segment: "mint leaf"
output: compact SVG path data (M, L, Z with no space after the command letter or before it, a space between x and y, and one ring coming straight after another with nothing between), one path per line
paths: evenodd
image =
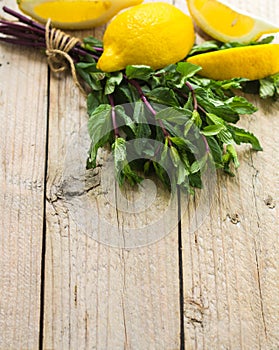
M145 94L151 100L159 104L170 106L178 107L179 105L179 103L175 94L173 90L169 88L165 87L159 87L157 88L152 90Z
M98 148L104 146L109 140L112 128L111 115L111 105L104 104L97 107L90 115L88 123L88 127L89 135L91 139L91 145L89 153L90 154L88 163L93 167L97 166L96 165L96 160Z
M219 144L215 138L214 137L210 137L206 136L206 139L209 147L211 151L212 156L214 160L217 164L220 164L222 161L222 150Z
M127 159L127 155L126 142L123 138L119 137L118 136L112 146L116 175L117 180L120 186L124 184L125 179L126 180L132 185L134 185L141 182L142 178L133 171L130 166Z
M176 70L184 77L187 78L189 78L193 76L199 71L201 70L201 67L197 65L193 64L189 62L178 62Z
M126 112L123 106L117 105L116 107L115 105L115 110L117 118L117 122L122 126L124 126L124 125L130 128L135 135L136 131L136 125L134 121ZM120 118L120 123L119 121Z
M93 49L95 48L93 47L97 47L102 48L103 46L103 45L102 41L92 36L89 36L85 38L84 37L83 41L85 48L93 51L97 51Z
M249 102L244 98L240 96L236 96L229 98L225 103L226 105L230 107L230 109L234 111L239 114L251 114L257 111L258 110L254 105Z
M275 100L279 95L279 73L263 79L259 79L260 87L259 91L260 97L264 98L273 97Z
M120 84L123 78L123 74L121 72L118 72L114 73L110 73L106 81L104 94L107 95L112 94L114 91L116 86Z
M191 56L195 54L199 54L211 51L214 51L219 49L219 42L214 40L210 40L208 41L204 41L202 44L196 45L195 44L188 55L189 56Z
M145 81L148 81L154 71L153 69L148 66L142 65L130 65L126 67L126 71L125 73L128 79L137 79Z
M156 119L159 120L165 120L169 122L174 123L178 125L182 125L186 124L189 119L190 116L191 118L192 113L191 111L183 109L177 109L172 107L168 107L160 111L156 114Z
M219 134L220 132L221 131L225 129L225 126L221 124L216 124L218 125L209 125L203 128L204 129L200 132L204 135L207 136L213 136Z
M235 126L229 125L228 128L232 135L234 140L237 144L246 143L247 143L251 144L253 149L258 151L262 151L263 150L258 139L257 138L254 134L248 131Z

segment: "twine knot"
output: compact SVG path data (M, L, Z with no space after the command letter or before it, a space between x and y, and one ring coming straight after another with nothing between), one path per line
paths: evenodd
M80 39L71 36L58 29L50 27L52 21L49 19L46 24L45 29L46 52L48 64L51 70L56 73L61 72L68 68L68 64L69 64L74 82L80 90L85 96L87 95L85 91L79 82L77 76L74 62L72 58L69 54L69 51L73 49L77 43L81 43Z

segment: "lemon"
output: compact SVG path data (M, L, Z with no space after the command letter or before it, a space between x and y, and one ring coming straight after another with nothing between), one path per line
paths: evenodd
M107 22L117 13L121 10L128 7L139 4L144 0L18 0L18 5L21 11L40 22L45 23L50 17L53 27L67 29L83 29L95 27L103 24Z
M186 0L191 15L197 24L202 30L213 38L223 42L228 42L237 41L243 43L247 43L258 39L261 35L269 33L274 33L279 31L278 25L274 25L265 21L262 19L248 15L230 7L216 0Z
M110 72L123 69L128 65L147 65L155 69L161 68L184 59L192 47L195 39L193 24L191 18L173 5L161 2L153 2L139 5L132 7L117 15L109 24L103 36L104 51L98 62L98 68L106 72Z
M207 53L200 54L187 59L188 62L201 66L202 70L198 73L207 78L218 80L225 80L235 78L246 78L252 80L256 80L261 79L279 72L279 44L261 44L263 45L246 46L233 48Z

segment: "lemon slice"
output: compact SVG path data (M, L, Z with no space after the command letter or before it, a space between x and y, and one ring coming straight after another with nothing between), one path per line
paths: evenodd
M21 11L40 22L45 23L50 17L53 27L67 29L84 29L99 26L107 22L116 14L121 10L128 7L139 4L144 0L18 0L18 5Z
M232 8L224 3L216 0L186 0L191 15L199 27L207 34L213 38L222 42L230 42L235 41L243 43L247 43L257 39L264 34L279 32L279 26L267 22L262 19L255 17L249 15Z
M204 77L216 80L226 80L234 78L246 78L252 80L256 80L261 79L279 72L279 44L262 44L260 45L256 45L231 48L213 52L205 53L190 57L186 60L189 62L201 66L202 70L198 73Z

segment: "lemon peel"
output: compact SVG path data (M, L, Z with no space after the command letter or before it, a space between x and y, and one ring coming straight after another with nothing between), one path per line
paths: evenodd
M213 38L222 42L229 42L236 41L242 43L248 43L257 40L264 34L279 32L279 26L268 22L258 17L246 13L237 9L234 9L230 6L220 1L214 0L186 0L188 7L190 13L197 25L207 34Z
M261 79L279 72L279 44L261 44L263 45L246 46L233 48L196 55L188 58L187 61L202 67L202 70L198 73L204 77L216 80L226 80L236 78L246 78L250 80L256 80Z
M144 0L18 0L18 5L21 11L42 23L45 23L50 17L53 27L67 29L83 29L96 27L106 23L116 14L121 10L128 7L140 4Z
M117 15L109 24L103 37L104 51L98 62L97 67L103 71L108 72L118 71L123 69L128 65L146 65L156 69L162 68L185 58L194 44L195 35L192 21L190 17L174 6L163 2L154 2L139 5L132 7Z

